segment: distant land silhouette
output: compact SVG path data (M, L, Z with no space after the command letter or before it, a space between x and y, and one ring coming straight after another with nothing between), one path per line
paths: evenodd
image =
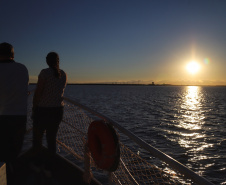
M226 85L189 85L191 84L187 85L182 85L166 84L152 84L154 83L150 84L134 83L124 83L118 82L116 83L69 83L66 85L103 85L118 86L157 86L155 87L160 86L210 86L225 87ZM38 83L31 83L28 85L35 85Z

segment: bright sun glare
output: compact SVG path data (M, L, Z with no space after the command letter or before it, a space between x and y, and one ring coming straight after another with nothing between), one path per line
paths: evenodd
M200 66L196 61L192 61L188 63L186 67L187 71L192 74L194 74L198 72L200 68Z

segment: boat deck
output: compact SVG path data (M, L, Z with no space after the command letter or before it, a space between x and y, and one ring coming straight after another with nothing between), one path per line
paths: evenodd
M51 176L48 176L44 169L38 170L38 171L31 168L31 163L32 161L31 152L29 151L19 157L16 162L13 163L15 175L15 181L17 185L69 185L73 185L77 184L82 185L86 185L88 184L83 181L83 170L63 157L59 155L57 155L57 157L56 161L53 166L53 170L51 172ZM92 179L91 183L89 184L94 185L100 185L102 184L95 179ZM46 151L48 150L44 149L44 153L48 152Z

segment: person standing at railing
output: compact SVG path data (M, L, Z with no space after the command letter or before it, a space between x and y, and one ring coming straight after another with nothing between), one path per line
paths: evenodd
M24 136L26 131L27 113L27 97L29 77L27 68L22 64L18 63L14 61L14 49L12 45L5 42L0 44L0 161L6 162L7 174L7 178L8 184L13 184L13 168L12 163L16 158L21 150L23 144Z
M38 77L38 81L36 89L34 94L33 101L33 148L37 155L38 155L41 150L44 131L46 131L46 136L48 147L50 154L53 159L56 152L56 137L59 126L63 117L63 111L64 107L63 100L63 96L67 81L67 76L65 72L59 68L59 55L55 52L49 52L46 58L46 61L49 67L50 68L43 69L40 73Z

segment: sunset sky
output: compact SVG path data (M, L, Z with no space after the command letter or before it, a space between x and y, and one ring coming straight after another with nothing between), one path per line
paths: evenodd
M60 55L60 66L68 75L69 83L113 82L146 83L185 85L226 85L226 0L125 0L0 0L0 42L9 42L15 47L15 60L27 66L30 77L30 82L37 82L37 77L42 68L47 68L45 58L48 52L55 51ZM188 70L187 64L194 60L199 67L196 72Z

